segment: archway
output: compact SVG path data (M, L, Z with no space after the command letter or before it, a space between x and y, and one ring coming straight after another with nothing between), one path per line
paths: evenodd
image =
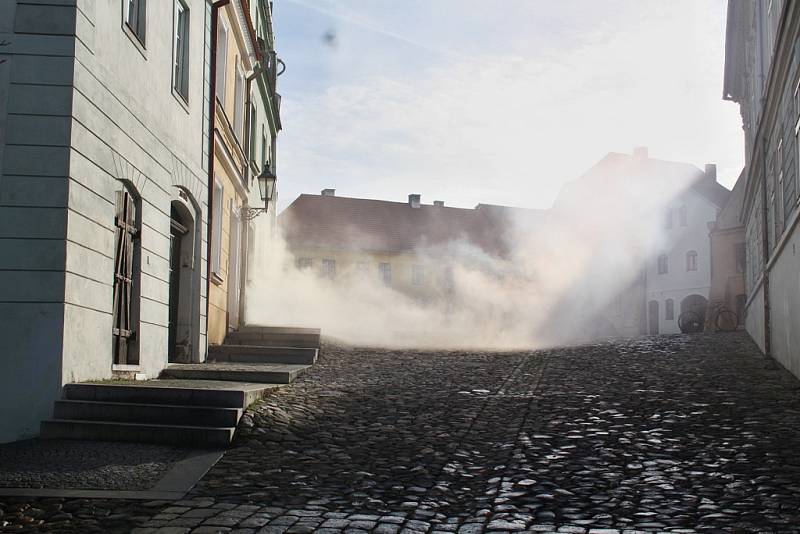
M657 335L659 332L659 303L655 300L651 300L648 305L648 314L649 334L653 335Z
M170 211L169 291L168 346L168 362L188 362L197 361L199 337L199 284L198 273L199 269L196 220L191 205L184 201L183 197L185 193L181 192L181 198L172 201Z
M707 298L697 294L693 294L684 298L681 302L681 314L688 312L693 312L697 314L700 321L704 322L707 306Z

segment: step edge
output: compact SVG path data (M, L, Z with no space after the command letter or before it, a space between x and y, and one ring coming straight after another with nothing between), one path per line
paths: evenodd
M159 404L135 402L126 402L76 399L66 399L62 398L55 401L55 403L78 404L76 403L98 405L129 406L137 406L157 408L199 409L205 409L231 411L243 411L243 408L222 406L196 405L166 404Z
M93 426L108 425L114 425L128 427L144 427L162 429L196 430L209 431L223 431L228 432L235 431L236 427L210 427L183 425L162 424L150 423L126 422L99 420L86 420L64 419L52 418L42 420L40 424L77 424Z

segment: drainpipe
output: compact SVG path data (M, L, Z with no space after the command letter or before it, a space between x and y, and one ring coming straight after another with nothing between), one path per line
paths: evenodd
M768 265L769 261L769 241L767 189L767 167L766 163L767 153L767 145L765 141L762 141L763 148L762 153L762 181L761 185L762 223L762 250L763 256L762 279L764 310L764 351L767 356L771 355L770 302L769 293L770 290Z
M215 143L214 134L216 127L215 122L216 93L218 29L219 9L230 3L230 0L218 0L211 5L211 46L210 69L209 138L208 171L209 175L208 186L207 240L207 273L206 316L206 339L208 348L211 277L211 265L212 247L211 243L213 216L214 166L214 153Z

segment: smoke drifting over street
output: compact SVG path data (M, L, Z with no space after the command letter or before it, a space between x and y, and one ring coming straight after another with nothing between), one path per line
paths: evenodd
M299 270L286 242L278 236L260 256L254 269L258 276L249 276L247 322L257 324L321 327L323 334L349 343L369 346L506 349L533 348L623 334L625 319L637 323L644 306L644 294L627 291L641 282L646 262L653 261L664 244L664 212L692 184L709 178L692 166L680 164L654 174L653 160L612 153L588 174L566 185L552 209L538 211L497 208L501 222L494 236L500 254L492 254L462 235L443 244L416 247L411 262L434 267L448 276L444 282L431 276L423 298L383 285L374 263L366 273L337 262L335 277L325 276L317 266ZM352 228L348 236L356 249L371 236Z

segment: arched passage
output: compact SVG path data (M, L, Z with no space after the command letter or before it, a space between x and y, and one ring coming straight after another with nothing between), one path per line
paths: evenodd
M701 295L693 294L684 298L681 302L681 314L688 312L692 312L696 313L701 321L703 321L705 317L707 305L707 299Z

